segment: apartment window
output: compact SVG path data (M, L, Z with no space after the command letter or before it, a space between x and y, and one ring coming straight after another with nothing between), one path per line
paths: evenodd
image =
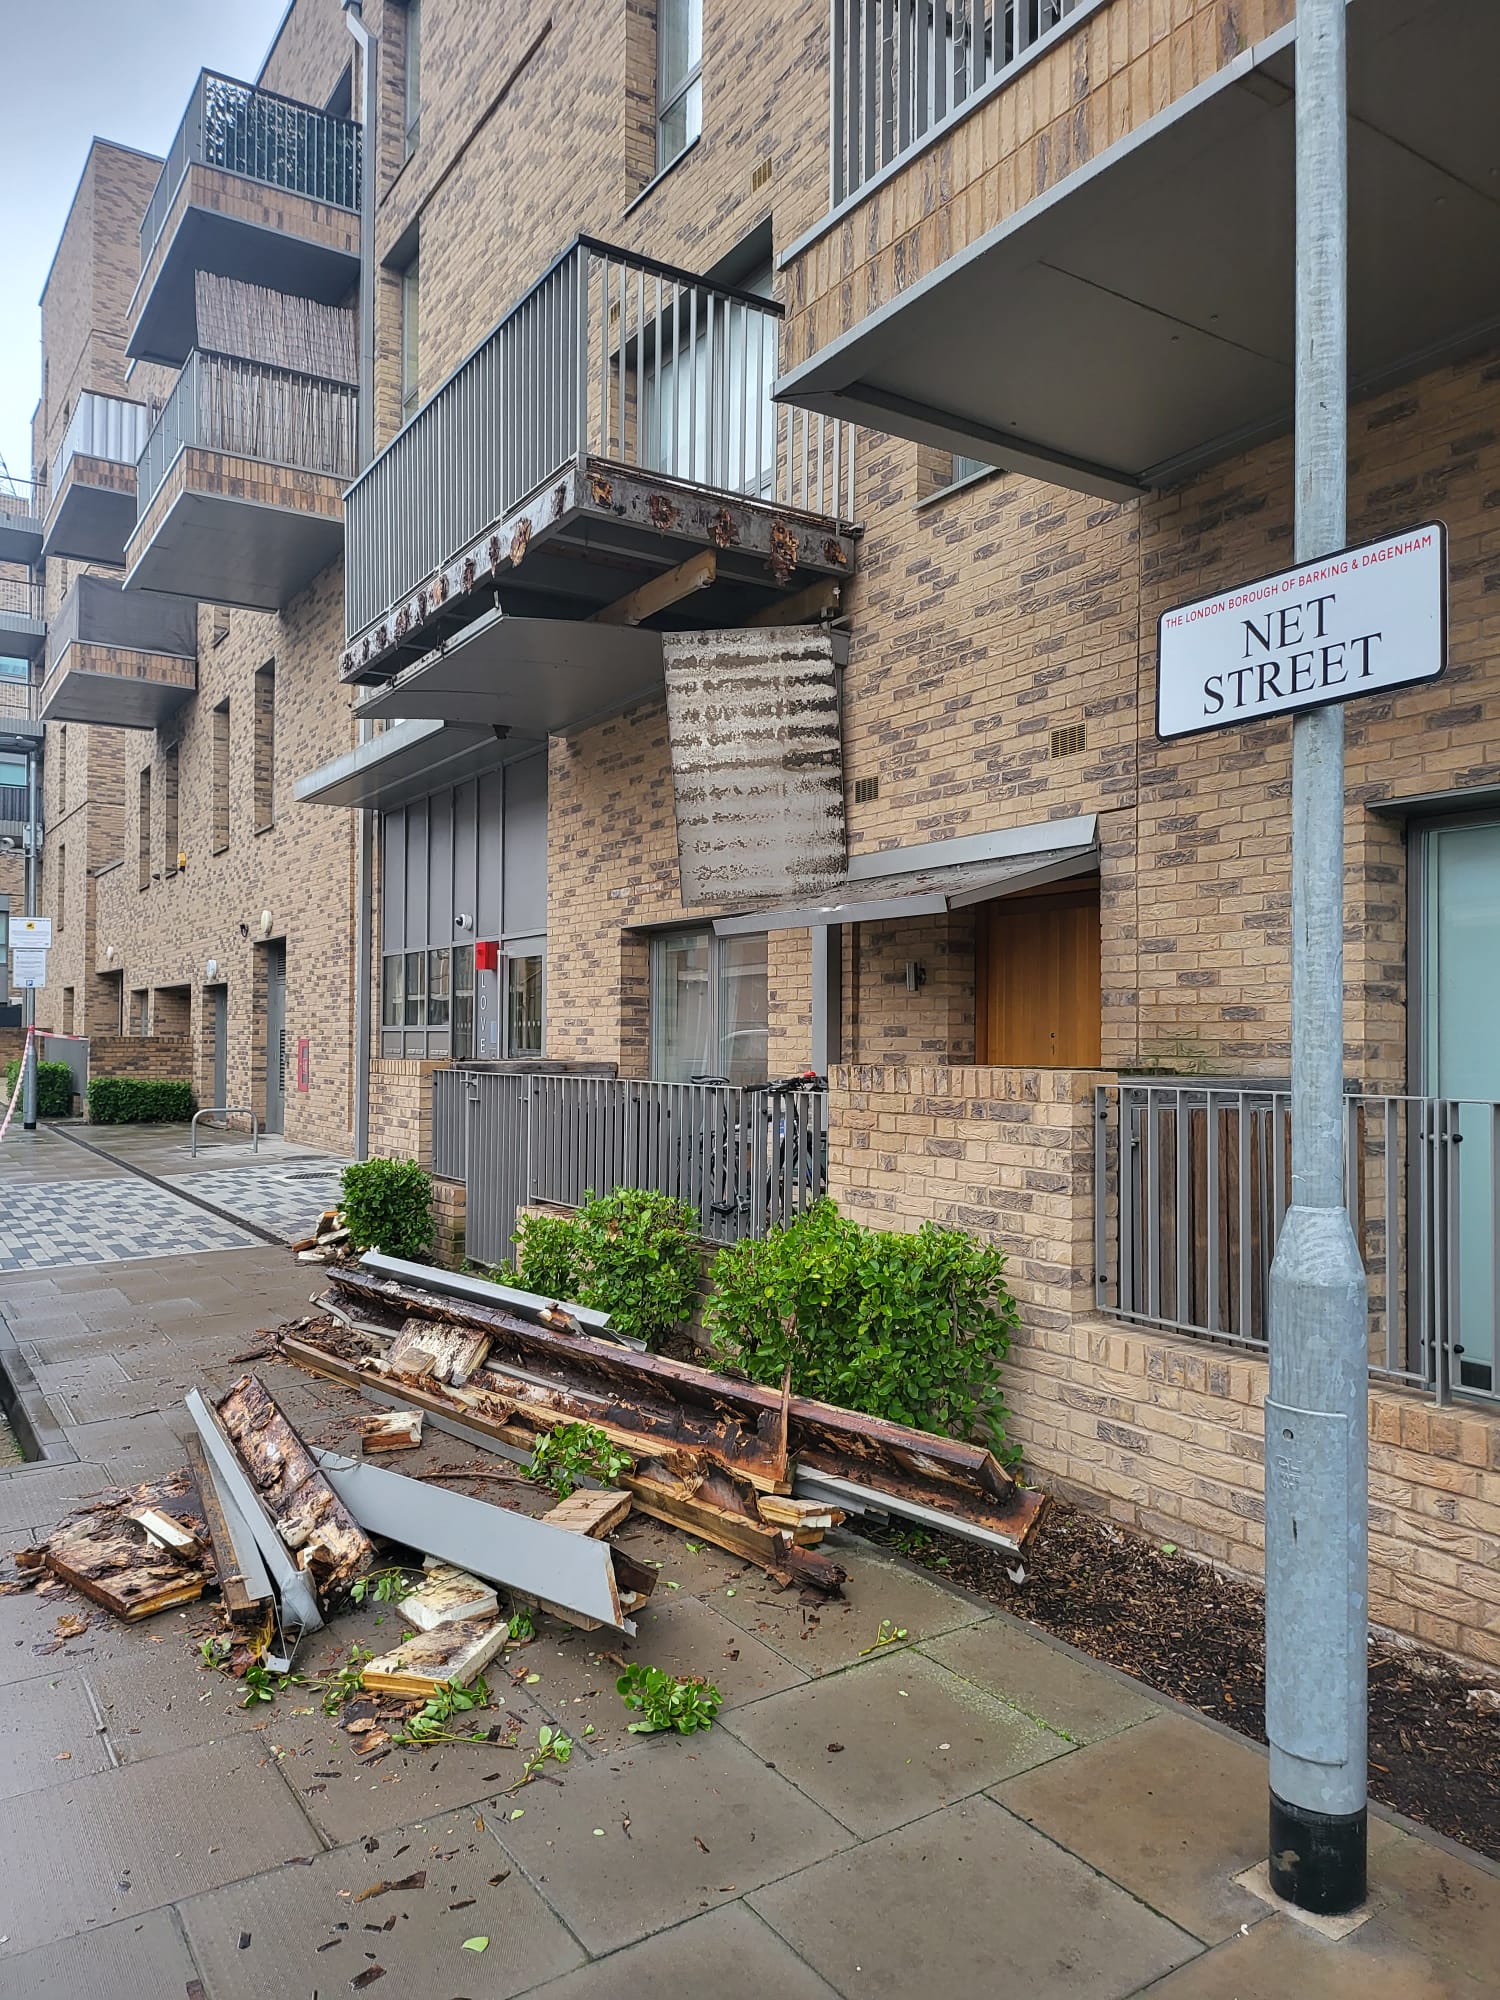
M414 257L401 273L401 375L402 423L408 421L418 407L420 395L418 362L419 350L420 287L419 259Z
M403 101L405 153L408 158L419 144L421 100L421 0L407 0L406 10Z
M274 822L275 712L275 662L268 662L256 671L254 678L253 824L257 832L269 828Z
M59 843L57 853L56 927L59 932L63 930L66 918L67 852L66 843Z
M62 1002L62 1012L63 1034L71 1036L75 1031L75 988L70 986L63 989Z
M138 885L143 891L151 885L151 840L152 818L151 804L152 778L150 766L141 769L138 786Z
M771 394L777 368L776 322L770 313L710 304L710 294L682 291L675 305L660 314L655 333L659 363L645 369L647 447L652 468L694 483L767 498L774 493L778 411ZM737 288L769 300L774 298L773 270L769 260L739 281Z
M415 951L404 954L404 1023L407 1028L423 1029L427 1026L426 1008L426 986L427 952Z
M133 989L130 994L127 1032L132 1035L145 1037L148 1032L148 989Z
M543 1051L544 995L544 959L541 951L524 951L508 956L506 963L506 1054L511 1057L540 1055Z
M211 836L212 852L216 854L226 851L230 843L230 703L226 698L212 712L212 819Z
M180 839L179 794L180 755L178 744L173 744L162 755L162 872L165 877L175 875L179 865Z
M657 169L662 172L699 137L702 123L701 43L702 37L702 0L659 0L657 22Z
M449 1025L451 952L447 947L430 949L427 955L427 998L426 1025L430 1028L445 1028Z
M691 1081L696 1077L719 1078L742 1087L767 1080L768 1044L767 935L761 934L718 938L708 926L656 936L651 947L651 1076L662 1081Z
M455 1060L469 1059L475 1054L474 1037L475 958L473 945L455 946L452 952L452 1026L451 1053Z

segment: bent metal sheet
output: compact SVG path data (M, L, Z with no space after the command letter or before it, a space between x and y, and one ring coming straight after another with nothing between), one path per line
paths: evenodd
M1164 741L1436 679L1446 663L1446 534L1442 523L1428 523L1169 610L1159 620L1157 734Z

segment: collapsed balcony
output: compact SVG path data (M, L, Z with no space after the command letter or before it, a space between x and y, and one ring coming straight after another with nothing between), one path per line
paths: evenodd
M71 587L50 629L46 672L40 690L41 717L45 722L78 722L125 728L154 728L168 720L195 694L197 682L197 611L193 601L128 591L110 579L80 574Z
M634 626L676 629L798 622L833 607L855 552L853 431L846 425L779 409L770 401L780 308L774 300L578 238L363 473L347 494L345 679L383 679L446 643L451 658L475 620L574 621L574 654L587 629L601 661L587 688L560 689L545 718L515 715L518 726L563 727L579 703L598 705L598 676L632 698L660 683L659 647L631 644Z
M356 450L356 391L353 387L253 361L195 351L148 440L137 467L137 524L126 549L126 587L258 610L278 610L338 556L343 537L343 488L354 469Z
M141 276L130 308L129 355L178 367L199 344L195 275L205 271L330 304L346 299L357 283L361 155L361 127L352 121L204 70L200 75L140 227Z

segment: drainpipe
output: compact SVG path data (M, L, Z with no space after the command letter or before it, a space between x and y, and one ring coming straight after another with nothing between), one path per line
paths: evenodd
M38 916L38 856L39 834L38 785L38 754L34 746L27 755L28 830L24 885L26 917ZM23 1131L34 1132L37 1127L38 1056L34 1038L35 1018L35 990L29 987L24 990L24 1024L28 1034L25 1050L22 1109Z
M361 59L360 293L359 300L357 439L359 465L362 469L374 455L375 337L375 210L377 130L376 43L363 21L361 0L343 0L346 23L359 47ZM357 1160L368 1155L371 1010L371 960L373 929L373 818L368 808L358 808L356 814L353 1151Z

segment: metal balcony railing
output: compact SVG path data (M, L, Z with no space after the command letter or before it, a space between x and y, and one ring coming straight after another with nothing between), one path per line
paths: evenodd
M586 454L720 491L843 520L853 518L854 428L773 403L779 303L579 237L363 472L346 497L346 621L350 638L363 631L567 465Z
M360 126L318 109L205 70L198 79L140 227L142 269L163 227L183 174L193 163L213 167L355 212L359 208L361 161Z
M44 615L43 589L39 583L11 576L0 576L0 612L15 614L34 620L41 620ZM5 684L0 680L0 688Z
M1291 1100L1287 1089L1232 1081L1123 1079L1097 1088L1095 1110L1095 1278L1097 1306L1114 1315L1258 1352L1267 1346L1270 1269L1290 1198ZM1436 1394L1500 1395L1496 1348L1500 1293L1500 1103L1352 1093L1345 1098L1345 1197L1368 1278L1371 1375Z
M0 517L24 520L39 520L47 505L47 487L35 481L0 475Z
M191 354L139 457L137 477L137 519L143 518L180 451L193 447L348 480L356 464L357 390L261 364L197 352Z
M24 785L0 784L0 825L26 822L28 815L28 788Z
M864 189L876 176L969 109L974 101L1094 0L831 0L831 204L835 208Z
M73 456L84 456L134 466L143 452L154 415L147 404L86 391L81 394L52 465L51 491L58 492Z
M39 721L39 688L31 678L0 673L0 732L24 726L37 726Z

